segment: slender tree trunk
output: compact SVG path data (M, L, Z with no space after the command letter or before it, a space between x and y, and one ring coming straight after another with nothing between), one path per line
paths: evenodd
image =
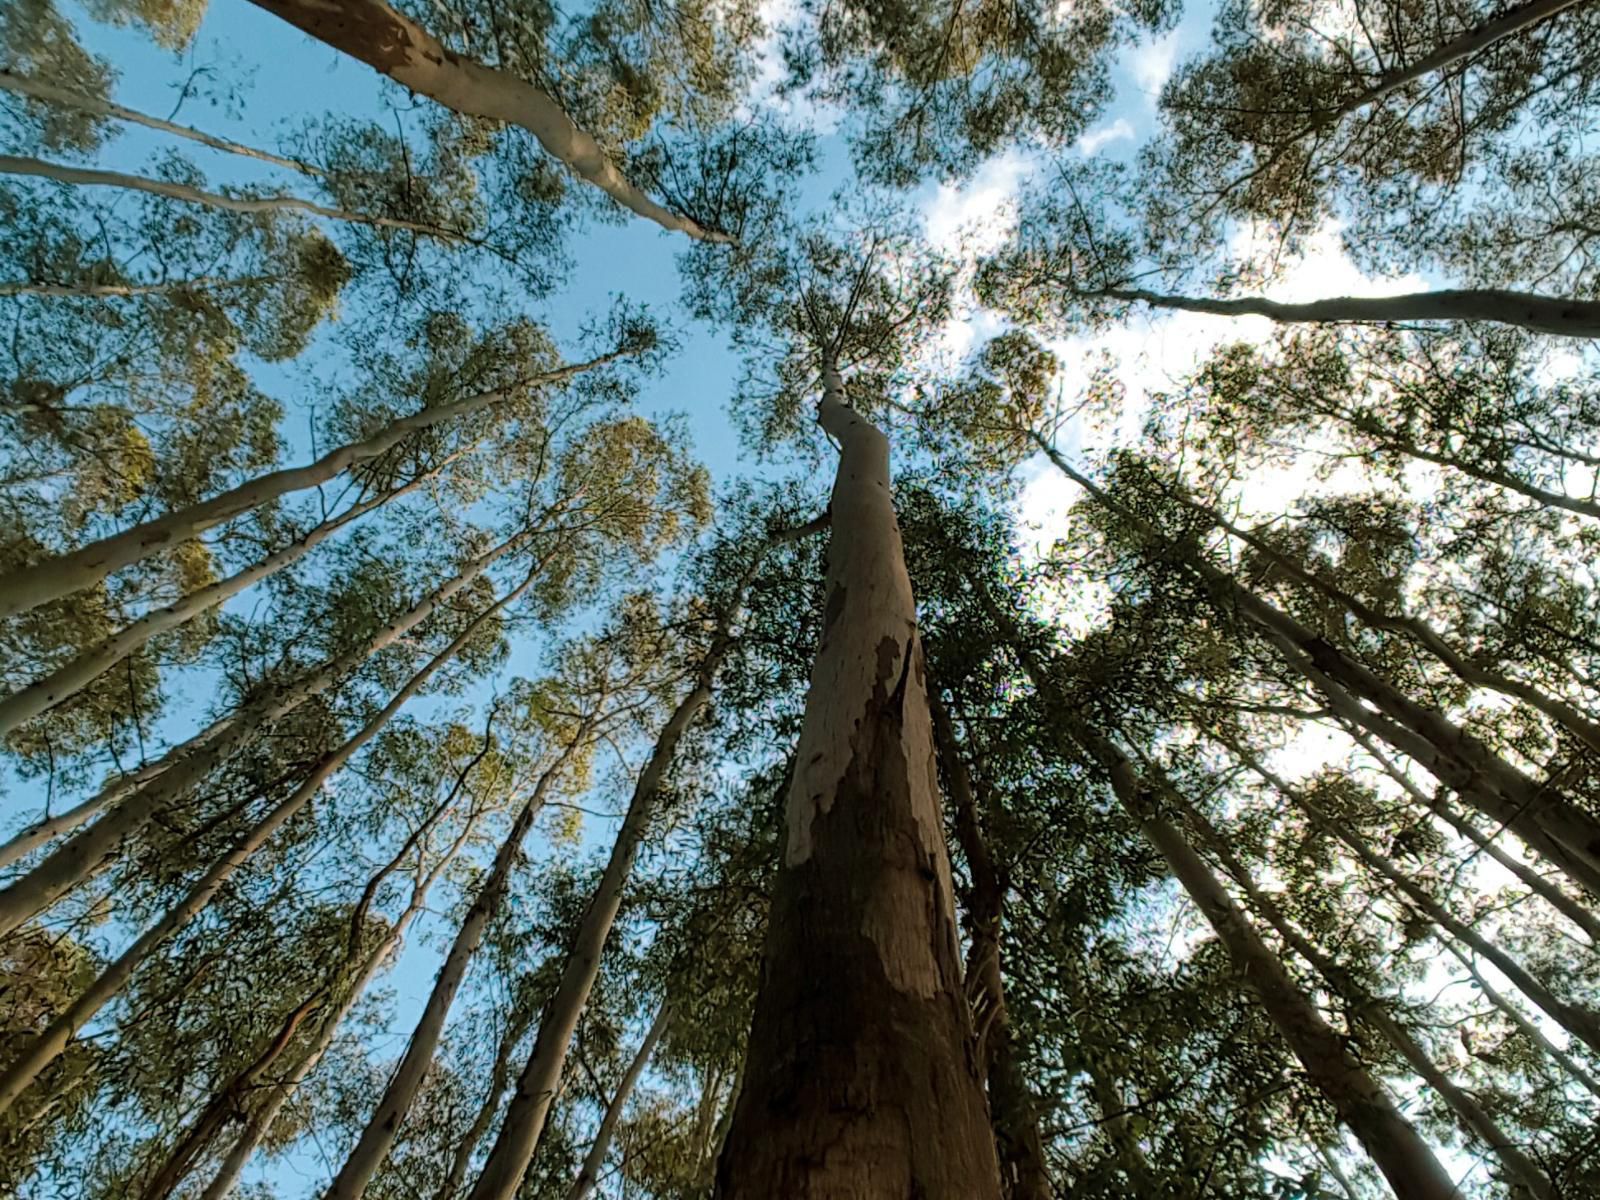
M221 210L249 214L285 212L303 212L348 223L406 231L446 241L473 243L476 239L462 231L400 219L353 212L290 196L253 197L221 194L175 182L130 174L77 167L28 157L0 155L0 173L41 178L70 185L108 187L136 191Z
M1008 1200L1050 1200L1053 1194L1037 1119L1037 1107L1018 1062L1005 996L1001 942L1007 883L991 852L978 815L978 804L971 775L957 741L954 724L935 687L928 687L928 699L934 735L954 811L956 833L971 876L966 909L969 945L966 967L966 991L972 1002L982 1066L985 1073L1003 1189Z
M1129 302L1143 302L1155 307L1217 315L1258 315L1280 323L1357 322L1486 321L1525 328L1538 333L1586 339L1600 337L1600 302L1581 300L1496 289L1435 291L1388 297L1335 297L1304 303L1279 302L1262 297L1207 298L1158 293L1138 288L1109 288L1083 295Z
M578 1176L568 1194L567 1200L585 1200L596 1186L623 1110L671 1018L670 1003L663 1003L607 1108Z
M1531 1043L1538 1047L1571 1078L1600 1100L1600 1081L1560 1048L1514 1003L1488 982L1472 959L1467 955L1451 939L1444 939L1445 949L1464 966L1486 999L1515 1025Z
M1241 616L1278 650L1287 664L1314 685L1342 717L1370 731L1423 766L1485 816L1514 830L1526 843L1567 872L1581 886L1600 897L1600 822L1573 804L1554 787L1534 781L1437 710L1411 700L1396 687L1205 561L1192 548L1172 543L1141 518L1125 510L1036 433L1034 439L1056 467L1090 494L1099 504L1133 522L1151 548L1175 555L1198 575L1223 613Z
M197 276L142 284L55 284L19 280L0 282L0 297L25 295L58 298L118 298L254 286L284 282L284 276Z
M212 498L152 520L69 553L46 559L0 578L0 618L8 617L97 584L115 571L196 536L217 525L289 493L317 486L398 446L410 434L490 407L508 398L505 392L487 392L427 409L396 420L371 437L336 448L313 463L268 473ZM635 353L632 349L620 348L586 361L531 376L520 388L555 384Z
M1580 3L1584 0L1531 0L1477 26L1438 46L1432 51L1408 65L1387 70L1371 85L1333 109L1315 115L1306 133L1334 125L1350 115L1384 98L1401 87L1452 67L1504 40L1527 30Z
M1374 995L1337 962L1314 945L1286 915L1277 903L1257 887L1249 871L1232 851L1226 838L1183 795L1170 791L1187 822L1244 893L1249 904L1351 1007L1354 1014L1375 1030L1446 1103L1465 1132L1487 1144L1520 1195L1543 1200L1558 1200L1550 1179L1466 1090L1455 1083L1389 1010L1388 999Z
M592 719L586 720L555 762L543 771L512 824L449 949L407 1047L367 1125L325 1195L326 1200L358 1200L387 1155L434 1059L449 1011L487 929L504 902L510 875L537 814L543 809L549 790L578 748L590 739Z
M512 1200L540 1140L549 1110L557 1092L567 1050L599 970L601 954L621 903L623 891L678 746L710 698L715 676L733 643L733 629L746 591L766 553L777 544L797 540L822 526L818 521L772 536L757 551L721 616L713 640L697 669L694 682L661 729L650 756L639 775L627 811L604 870L567 955L557 992L544 1012L529 1060L520 1076L495 1143L470 1194L470 1200Z
M729 242L731 237L705 229L687 217L665 209L636 188L619 171L596 140L573 122L549 94L519 77L456 54L405 15L380 0L344 0L335 7L317 0L253 0L258 6L292 24L314 38L362 62L405 87L463 115L485 117L521 127L530 132L547 152L628 210L665 228L704 241Z
M965 996L915 606L890 492L889 447L885 435L847 406L836 364L825 361L819 422L841 447L834 491L823 633L814 664L788 797L786 846L773 891L763 969L738 1103L719 1165L715 1195L721 1200L998 1200L1000 1181L975 1040Z
M322 692L374 654L402 638L475 580L502 556L527 539L521 531L470 562L466 568L409 611L384 627L364 644L326 663L282 688L272 688L165 755L156 765L167 764L159 774L100 820L59 847L27 874L0 892L0 938L100 872L122 852L132 835L226 759L243 740L293 711L306 700Z
M61 1054L75 1034L124 986L133 973L157 948L201 912L232 874L293 817L360 748L376 736L409 700L471 640L483 623L527 592L542 576L537 565L518 586L478 614L448 647L412 676L381 710L337 750L325 756L299 788L272 809L200 878L183 899L138 938L0 1074L0 1114L4 1113L50 1063Z
M200 143L214 149L251 158L316 177L322 177L327 173L309 164L261 150L143 113L106 100L7 70L0 70L0 88L41 101L139 125Z
M172 603L147 612L120 631L104 639L43 678L0 700L0 737L73 696L147 644L154 637L177 628L300 560L341 528L411 492L438 476L445 466L462 456L466 451L452 455L438 467L389 492L356 503L341 514L324 521L290 543L236 574L183 596Z
M1455 917L1418 884L1386 858L1371 849L1343 822L1336 821L1300 789L1294 788L1263 765L1257 757L1240 747L1229 745L1241 760L1305 813L1317 831L1344 844L1368 868L1395 886L1428 919L1489 961L1525 995L1568 1032L1600 1054L1600 1014L1580 1005L1561 1000L1541 981L1463 921Z
M1175 826L1162 816L1150 780L1137 774L1127 756L1107 738L1075 719L1068 730L1106 770L1119 800L1160 853L1222 942L1238 974L1255 995L1297 1058L1384 1175L1398 1200L1448 1200L1460 1196L1454 1181L1378 1081L1353 1056L1338 1033L1330 1027L1305 992L1297 986L1216 877ZM1160 786L1161 798L1167 798L1168 788Z

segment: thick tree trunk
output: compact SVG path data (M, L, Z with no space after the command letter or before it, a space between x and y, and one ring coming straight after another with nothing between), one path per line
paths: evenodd
M100 820L52 852L36 868L0 892L0 938L94 876L118 856L132 836L186 790L203 779L245 739L295 710L301 703L327 689L375 653L398 641L470 584L502 556L527 539L520 532L471 561L466 568L417 605L380 630L364 644L326 663L282 688L272 688L165 755L156 765L166 764L157 775Z
M326 1200L358 1200L386 1157L434 1059L450 1009L486 931L505 901L509 877L536 817L543 808L550 789L577 750L591 738L592 720L586 720L557 759L542 772L500 845L489 873L484 879L455 936L404 1053L368 1123L325 1195Z
M1271 925L1291 948L1313 967L1351 1008L1352 1014L1372 1027L1449 1106L1466 1134L1480 1138L1492 1151L1520 1196L1546 1200L1558 1200L1550 1179L1466 1090L1455 1083L1389 1010L1389 1002L1360 985L1353 975L1312 943L1273 900L1257 887L1249 871L1232 851L1226 838L1184 797L1172 791L1173 799L1180 805L1186 822L1199 834L1202 845L1215 857L1244 893L1251 908Z
M1158 293L1138 288L1110 288L1084 293L1085 297L1144 303L1160 308L1226 316L1257 315L1282 323L1462 321L1486 321L1515 326L1550 335L1586 339L1600 337L1600 302L1581 300L1496 289L1435 291L1388 297L1337 297L1303 303L1278 302L1262 297L1207 298Z
M548 93L521 78L456 54L405 15L380 0L344 0L336 6L317 0L252 0L257 4L318 40L362 62L405 87L459 113L498 120L527 129L547 152L628 210L665 228L703 241L732 241L728 236L706 230L687 217L669 211L646 196L623 176L593 136L577 126Z
M0 88L41 101L136 124L203 144L210 148L251 158L316 177L324 176L326 172L301 161L281 156L136 111L98 97L75 91L7 70L0 70Z
M97 584L113 572L198 535L222 523L284 495L326 483L351 468L388 452L412 433L477 412L506 399L506 392L489 392L419 411L395 421L373 436L336 448L309 465L267 473L210 499L173 512L71 552L30 565L0 579L0 618L8 617ZM555 384L634 353L621 348L581 363L543 372L524 381L523 387Z
M520 1076L495 1143L470 1194L470 1200L512 1200L537 1147L557 1090L569 1045L599 971L600 957L621 904L623 891L678 746L710 698L715 676L733 644L733 630L747 589L766 553L781 543L797 540L822 527L818 521L771 536L758 549L719 618L717 631L697 669L693 685L666 721L638 778L628 808L599 883L569 949L555 996L544 1012L530 1057Z
M543 575L537 565L518 586L477 615L448 647L412 676L381 710L337 750L325 756L302 784L271 810L198 880L185 897L133 942L65 1011L25 1049L0 1077L0 1113L4 1113L50 1063L63 1052L74 1035L124 986L133 973L158 947L197 916L241 865L315 796L326 782L363 746L378 734L406 703L471 640L483 623L531 589Z
M299 561L335 533L371 511L384 506L435 479L446 466L467 452L450 455L442 465L391 491L354 504L343 513L322 522L287 545L232 576L187 594L170 604L149 611L118 632L104 639L46 676L0 700L0 737L73 696L159 635L171 631Z
M1561 1000L1543 982L1467 924L1450 913L1424 889L1389 860L1371 849L1346 823L1335 820L1302 791L1278 777L1249 752L1235 746L1230 748L1254 771L1303 811L1319 832L1344 844L1364 865L1396 887L1414 907L1435 924L1493 964L1507 979L1565 1030L1600 1054L1600 1014L1583 1006Z
M578 1176L568 1194L567 1200L586 1200L596 1186L623 1110L671 1019L671 1008L668 1002L663 1003L629 1066L604 1114Z
M966 909L969 945L965 983L979 1033L980 1060L985 1074L1003 1190L1008 1200L1050 1200L1053 1194L1038 1124L1036 1101L1026 1083L1017 1058L1005 996L1001 943L1007 884L991 852L981 824L973 781L956 738L954 724L935 687L928 687L928 700L939 760L944 764L956 831L971 877Z
M718 1170L715 1195L724 1200L998 1200L1000 1181L972 1025L965 998L915 607L891 497L887 438L844 403L842 379L826 362L819 422L841 447L833 498L826 609L787 801L787 842L773 893L762 975L738 1102Z
M250 214L285 212L303 212L338 221L411 232L451 242L473 242L475 238L461 231L400 219L353 212L290 196L251 197L221 194L170 181L123 173L77 167L26 157L0 155L0 173L41 178L76 186L101 186L136 191L221 210Z
M1162 856L1221 941L1242 981L1258 996L1266 1012L1315 1085L1321 1090L1385 1177L1399 1200L1452 1200L1460 1195L1451 1177L1381 1085L1350 1052L1340 1035L1329 1025L1307 995L1292 980L1275 954L1268 948L1217 878L1176 827L1163 817L1148 780L1137 774L1127 756L1104 736L1075 720L1069 732L1108 772L1117 797Z

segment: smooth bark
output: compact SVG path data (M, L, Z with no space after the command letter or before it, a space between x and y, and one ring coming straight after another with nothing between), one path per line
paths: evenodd
M400 640L471 583L500 558L527 539L521 531L480 555L423 601L389 623L362 644L282 686L271 687L161 758L162 770L99 821L54 850L30 872L0 891L0 938L106 868L121 853L130 838L173 801L203 779L247 738L294 711L301 703L322 692L374 654Z
M832 499L824 618L786 803L786 842L771 901L763 969L737 1104L718 1168L715 1193L719 1200L904 1200L998 1200L1000 1179L969 1008L966 1001L915 605L890 491L889 444L883 433L847 406L836 364L825 360L819 422L841 449Z
M233 575L188 594L171 603L148 611L125 627L88 648L56 670L0 700L0 737L74 696L159 635L178 628L295 563L341 529L431 481L460 454L450 456L444 464L391 491L362 500L336 516L323 521L282 548Z
M499 847L494 860L457 931L403 1055L363 1132L325 1194L326 1200L356 1200L364 1191L387 1155L433 1061L451 1007L487 929L504 904L510 875L537 814L542 811L550 789L575 753L590 738L592 721L586 721L556 760L542 771Z
M537 1147L558 1087L568 1048L599 970L600 958L621 903L623 892L678 746L711 697L715 676L733 644L733 631L746 591L766 553L778 544L799 539L821 527L821 521L770 536L754 556L718 620L718 628L696 670L692 685L664 724L637 779L630 802L601 877L569 948L557 990L543 1014L530 1056L518 1080L498 1136L470 1194L470 1200L512 1200Z
M1129 302L1143 302L1154 307L1225 316L1259 315L1279 323L1485 321L1514 326L1549 335L1587 339L1600 337L1600 302L1496 289L1434 291L1386 297L1336 297L1302 303L1281 302L1262 297L1198 297L1160 293L1138 288L1108 288L1082 293L1085 299L1101 298Z
M4 1113L50 1063L63 1052L74 1035L124 986L133 973L158 947L202 912L233 873L309 802L325 784L363 746L373 739L412 697L470 641L484 622L529 591L543 575L537 565L518 586L479 613L445 649L414 674L380 711L338 749L324 756L302 784L258 821L219 861L212 865L184 897L139 937L0 1074L0 1113Z
M163 119L151 116L106 100L8 70L0 70L0 88L38 100L128 122L197 142L210 148L287 168L303 174L321 177L327 172L298 160L278 155Z
M184 184L125 173L83 168L27 157L0 155L0 173L42 178L69 185L107 187L136 191L221 210L250 214L301 212L344 222L411 232L451 242L473 242L472 236L461 231L400 219L353 212L290 196L238 196L211 192Z
M647 1064L671 1019L670 1003L663 1003L633 1058L604 1114L578 1176L568 1194L567 1200L586 1200L596 1186L623 1110Z
M508 398L505 392L480 393L452 403L424 409L395 421L370 437L338 447L308 465L267 473L210 499L159 517L71 552L43 560L0 578L0 618L8 617L97 584L117 570L198 535L219 524L287 494L324 484L355 466L388 452L412 433L483 410ZM620 348L582 363L554 369L529 378L522 387L555 384L634 353Z
M548 153L628 210L665 228L703 241L726 242L731 240L657 204L626 179L591 134L580 128L549 94L526 80L452 52L417 23L380 0L344 0L336 5L320 0L252 0L258 5L318 40L362 62L405 87L460 114L495 119L528 130Z
M58 298L118 298L237 287L248 287L283 282L283 276L248 276L231 278L224 276L197 276L142 284L53 284L29 281L0 282L0 297L25 295Z

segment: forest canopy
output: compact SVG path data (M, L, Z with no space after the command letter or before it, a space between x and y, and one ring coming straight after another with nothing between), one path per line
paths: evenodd
M1068 0L580 0L4 0L0 30L0 1195L102 1200L1600 1200L1600 165L1585 141L1600 116L1600 8L1590 0Z

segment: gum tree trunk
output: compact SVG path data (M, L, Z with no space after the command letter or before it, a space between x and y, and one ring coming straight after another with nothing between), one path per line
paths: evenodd
M663 1003L609 1104L577 1178L566 1200L586 1200L596 1186L623 1110L644 1069L671 1020L670 1003Z
M965 996L915 608L891 496L887 438L846 405L838 369L826 362L819 422L841 447L832 501L826 608L788 799L785 854L774 886L761 981L737 1104L718 1167L715 1196L728 1200L998 1200L1000 1180L974 1035Z

